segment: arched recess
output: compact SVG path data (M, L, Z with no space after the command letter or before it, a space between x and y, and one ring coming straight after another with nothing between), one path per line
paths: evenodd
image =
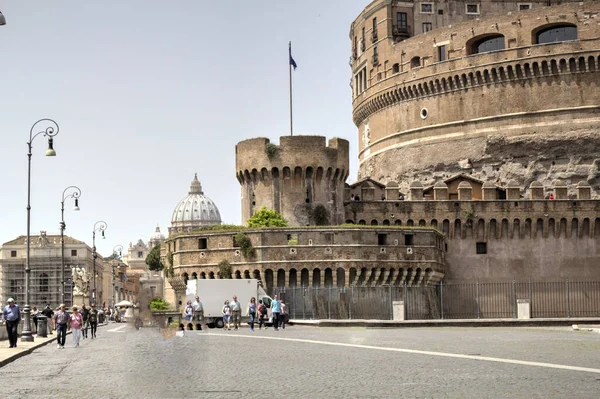
M485 53L492 51L497 51L505 49L505 39L504 35L500 34L486 34L484 35L477 36L469 40L466 44L467 54L470 55Z
M238 269L235 273L235 279L241 279L241 273Z
M296 287L297 285L297 271L295 268L291 268L289 272L289 287Z
M309 285L309 272L307 268L303 268L301 271L301 286L304 287L308 287Z
M391 225L390 224L390 221L386 219L384 221L383 219L382 225L387 226Z
M543 237L544 235L544 222L542 218L538 218L536 222L535 234L533 235L536 237Z
M333 276L332 269L330 268L326 268L324 272L324 286L327 287L332 287L333 285Z
M555 23L553 24L549 24L538 27L532 31L532 44L548 44L574 40L578 39L577 25L566 23Z
M356 268L353 267L349 269L349 273L348 280L349 284L354 284L357 276L357 272Z
M244 279L249 279L251 278L250 273L250 271L249 270L245 270L244 273Z
M320 287L321 283L321 271L319 268L315 268L314 270L313 268L313 287L318 288Z
M265 271L264 269L265 282L266 288L269 289L273 287L274 280L273 271L272 269L266 269Z
M590 237L590 219L588 218L584 218L582 225L582 234L581 232L582 237Z
M375 226L379 225L378 224L378 221L374 219L372 221L371 219L370 225Z
M205 272L201 272L200 274L200 278L202 279L206 279L206 277L207 277ZM249 276L248 277L249 279Z
M285 270L280 268L280 269L277 270L277 287L284 287L286 286L285 275Z
M577 218L573 218L571 222L571 230L570 237L574 238L578 238L579 236L579 222Z
M209 271L209 279L215 279L215 274L212 270L210 273Z
M525 221L524 230L523 234L524 238L532 238L532 220L529 218L528 217Z
M189 276L187 272L186 272L182 274L182 278L185 284L187 284L188 280L189 280Z
M339 267L336 272L336 279L337 287L342 288L343 286L344 288L346 283L345 279L345 275L346 273L344 268L340 267Z
M261 280L261 275L259 270L255 269L253 272L253 278L259 280Z
M193 273L192 274L192 278L190 279L195 280L197 279L197 273L195 272Z

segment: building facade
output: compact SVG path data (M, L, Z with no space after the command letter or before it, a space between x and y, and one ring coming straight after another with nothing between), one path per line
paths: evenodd
M534 179L549 187L555 179L563 180L573 196L578 182L584 180L591 184L594 198L599 190L600 176L597 156L600 143L598 132L600 97L598 88L600 64L600 4L596 1L551 2L545 1L454 1L406 2L379 0L371 3L351 25L353 106L353 119L358 128L360 169L358 178L369 177L379 181L397 181L404 190L413 179L428 185L457 173L468 173L479 179L504 185L513 179L526 188Z
M32 236L30 244L30 306L44 307L47 303L56 308L62 301L61 288L61 248L60 235L48 235L43 230L38 237ZM0 250L0 300L5 304L7 297L13 297L19 305L25 305L25 273L26 251L26 236L19 237L3 244ZM102 303L105 294L103 281L104 277L103 257L98 254L95 264L92 255L92 248L83 242L68 236L64 236L64 253L65 299L64 303L68 306L72 306L72 294L73 290L72 267L78 267L83 268L92 274L95 269L96 277L97 303Z

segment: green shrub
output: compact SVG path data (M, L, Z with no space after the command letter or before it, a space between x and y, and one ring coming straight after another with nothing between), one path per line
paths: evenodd
M164 299L159 297L154 297L150 303L150 310L155 311L162 311L169 310L169 305Z

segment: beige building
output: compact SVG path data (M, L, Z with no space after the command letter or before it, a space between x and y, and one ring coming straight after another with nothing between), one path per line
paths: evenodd
M56 308L61 302L61 248L60 235L47 235L45 231L41 231L39 236L32 236L30 246L30 305L39 307L48 304ZM20 236L15 239L5 243L0 248L0 301L5 304L7 297L12 297L21 305L25 305L25 272L26 250L26 236ZM95 270L92 255L92 248L83 242L68 236L64 236L65 242L64 258L65 272L65 304L71 307L72 279L72 267L83 267L91 273ZM95 267L96 275L97 303L102 303L105 293L104 282L104 268L102 256L98 254Z

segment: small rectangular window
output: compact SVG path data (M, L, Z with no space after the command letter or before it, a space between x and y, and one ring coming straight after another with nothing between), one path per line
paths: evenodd
M288 245L298 245L298 234L287 234L287 237Z
M478 14L480 13L479 8L479 4L466 4L466 13L469 14Z
M332 233L326 233L325 232L324 237L325 244L334 244L334 234Z
M405 12L398 12L396 15L396 20L397 28L399 32L405 33L408 31L408 27L407 20L408 22L407 13Z
M440 9L438 11L438 15L443 15L444 14L444 10Z
M518 5L519 11L523 11L531 9L531 3L518 3Z
M410 234L405 234L404 237L404 245L407 246L413 246L414 244L414 235Z
M72 257L76 257L77 255L77 250L71 250L71 255Z
M375 42L376 42L378 38L377 35L377 18L373 18L373 22L372 37L372 41Z
M235 236L233 236L232 239L232 244L233 248L239 248L240 246L237 241Z
M445 61L446 59L446 45L440 45L442 46L438 46L438 61L441 62Z
M199 243L198 241L199 249L207 249L207 238L199 238Z
M430 14L433 13L433 3L421 3L420 6L421 13L426 13Z
M487 254L487 243L485 242L477 242L476 245L476 254Z
M138 252L138 258L142 258L143 256L143 252L139 251Z
M432 23L427 22L422 24L422 29L423 33L424 33L428 32L432 30Z
M388 245L387 242L387 234L383 233L379 233L378 236L378 245Z
M11 250L11 257L17 257L17 251L15 250Z

